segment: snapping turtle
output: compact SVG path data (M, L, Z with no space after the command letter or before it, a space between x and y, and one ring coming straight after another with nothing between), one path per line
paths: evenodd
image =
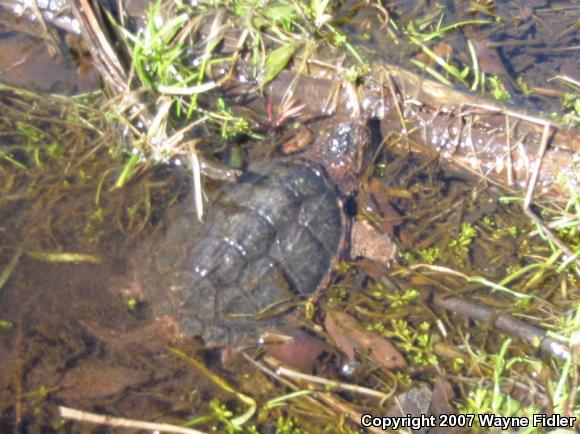
M366 127L354 122L336 122L323 125L309 150L299 157L287 157L276 160L246 173L237 185L222 193L212 206L213 214L204 225L197 223L193 214L184 213L170 223L162 237L150 244L142 262L140 285L143 299L150 307L156 319L170 318L177 323L180 335L199 337L209 346L227 346L241 343L247 338L256 338L265 328L274 327L285 320L279 313L288 311L303 297L311 294L327 282L334 261L343 251L348 231L348 223L341 203L341 193L352 193L355 185L355 177L362 167L362 150L370 139Z

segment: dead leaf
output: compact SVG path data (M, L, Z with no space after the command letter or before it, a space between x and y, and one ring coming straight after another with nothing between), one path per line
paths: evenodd
M326 356L331 353L329 345L325 343L317 337L297 328L286 328L279 331L269 332L264 333L261 337L265 344L266 352L283 363L302 372L309 373L316 373L324 371L323 363Z
M488 41L472 38L471 41L475 49L480 69L484 72L490 74L495 74L503 77L510 76L499 54L495 48L492 48L487 45Z
M370 351L370 356L372 360L389 369L396 368L403 368L407 366L405 359L401 354L387 339L377 336L360 325L354 317L342 312L331 310L327 312L325 320L325 329L329 333L339 349L343 351L350 361L354 361L356 352L366 351Z
M368 260L363 258L363 259L357 261L356 265L359 270L366 276L370 277L374 279L379 279L384 276L388 273L388 267L385 267L384 265L372 260ZM357 287L356 284L352 286Z
M313 135L311 131L305 128L301 128L296 132L294 133L292 137L281 145L283 153L287 155L299 152L305 150L312 141Z
M451 385L448 381L440 378L436 382L433 389L433 397L430 408L430 413L435 415L446 414L451 414L455 412L454 408L451 404L451 400L454 399L455 394Z
M393 236L394 232L394 228L402 223L403 219L401 215L390 203L393 197L392 192L386 185L377 178L372 178L364 187L364 191L372 196L378 208L379 213L382 217L379 223L379 229L389 236Z
M445 415L458 414L450 402L455 398L454 390L449 382L440 378L436 382L433 388L431 403L429 410L429 415L435 415L437 418L441 415ZM430 430L429 434L449 433L456 434L467 432L469 432L468 427L439 427L437 426Z
M98 360L93 360L82 364L67 371L59 383L59 389L57 394L60 398L67 399L96 399L116 395L131 387L135 387L149 381L151 374L145 371L136 370L132 367L114 366L109 365L105 362Z
M431 47L431 49L436 55L442 59L446 59L447 60L451 58L453 54L453 46L448 42L442 41ZM435 61L424 53L420 53L417 57L421 62L429 66L435 66Z

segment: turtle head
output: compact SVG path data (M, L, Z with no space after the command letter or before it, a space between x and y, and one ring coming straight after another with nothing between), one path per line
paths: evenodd
M357 180L365 168L365 156L371 140L371 135L367 126L359 122L347 120L334 121L323 122L319 131L315 133L315 140L307 155L310 159L324 167L328 175L337 185L342 192L348 195L352 194L357 188Z

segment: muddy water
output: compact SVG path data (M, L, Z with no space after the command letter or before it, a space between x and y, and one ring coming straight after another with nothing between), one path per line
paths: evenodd
M134 418L182 421L209 410L208 403L212 398L228 404L231 394L223 393L188 364L165 350L168 341L151 322L147 311L139 307L130 310L124 302L126 291L130 291L134 282L133 264L139 261L141 240L151 235L151 227L137 237L129 231L119 231L113 218L107 221L108 231L96 241L82 234L88 222L82 211L73 211L77 205L94 201L93 191L86 190L59 200L59 205L48 207L37 227L28 232L7 222L22 221L23 226L27 226L27 201L20 201L20 206L3 211L4 223L1 227L2 267L6 266L4 259L22 239L27 238L27 249L80 252L104 259L99 264L85 263L66 264L21 257L12 275L0 292L0 318L3 322L0 340L0 432L80 432L80 428L71 425L61 426L56 407L62 405ZM192 354L199 345L193 341L180 346ZM211 354L197 356L209 366L215 365ZM243 372L248 368L243 366L236 371Z
M42 92L65 94L76 94L96 90L100 84L98 75L92 66L92 61L79 51L77 57L71 53L69 47L52 47L43 40L23 33L3 31L0 26L0 81L6 84Z
M164 349L162 332L152 328L147 310L126 308L121 291L131 289L133 274L131 265L140 254L139 245L157 226L151 225L136 239L127 239L122 233L113 231L96 246L91 247L91 253L107 258L102 264L55 264L22 257L5 287L0 291L0 320L9 322L0 332L0 432L81 432L80 425L62 424L56 414L57 405L61 405L130 418L161 421L180 422L202 415L212 415L202 428L226 430L226 426L207 402L215 398L239 414L246 409L232 394L223 391L183 359ZM463 222L470 223L487 236L477 239L466 258L457 258L451 250L438 263L494 279L505 276L509 267L526 264L518 258L518 248L523 245L529 250L526 229L497 243L494 239L494 230L507 230L526 221L515 207L505 206L482 186L444 175L435 164L390 154L381 158L391 170L377 179L386 186L411 192L409 198L374 194L370 200L373 210L391 200L401 217L388 217L403 223L395 230L395 237L403 252L418 252L434 247L445 237L456 237ZM530 84L544 87L546 78L558 73L571 74L578 69L578 56L572 51L554 49L577 43L577 32L565 33L575 23L570 11L543 12L544 4L499 2L495 13L504 14L506 24L492 34L474 31L478 38L491 40L506 70L524 75ZM60 81L72 83L72 92L84 89L69 73L77 68L69 63L65 69L49 73L52 63L35 40L11 35L3 40L4 46L18 51L2 58L3 81L47 91L63 91ZM328 292L330 301L341 307L356 305L364 307L376 316L387 314L384 318L402 315L416 326L431 315L420 299L414 306L416 310L393 309L376 294L377 284L389 272L376 264L358 264L348 273L342 275ZM262 403L283 393L251 366L238 360L227 368L222 367L215 354L198 352L198 343L186 342L180 347L232 382L236 388ZM294 414L306 428L326 424L330 419L314 422L306 411L308 406L297 404L289 410L266 410L261 416L273 418L261 428L271 429L277 417ZM18 244L19 225L11 219L11 225L1 224L2 250L2 269ZM71 251L86 251L87 246L71 235L71 229L87 222L69 218L58 223L71 238L58 240ZM367 364L354 381L384 389L385 378L373 372L376 367ZM434 372L406 354L411 360L416 377L422 378ZM399 288L424 284L418 279L391 277ZM465 34L451 38L451 44L459 57ZM466 290L464 285L447 281L445 287L458 290ZM493 301L507 308L509 301L495 295ZM527 44L527 35L543 37L542 41ZM410 14L419 3L401 5ZM92 202L92 193L81 199L80 194L74 200ZM546 276L546 287L558 277ZM450 336L450 344L458 344L458 337ZM45 246L51 246L50 235L46 234ZM487 345L483 336L477 344ZM447 15L449 23L458 17ZM19 208L15 207L9 211L16 215ZM463 10L462 16L475 16ZM506 43L515 39L523 44ZM530 14L527 6L538 10ZM498 348L493 341L490 350ZM554 106L556 98L548 101Z
M146 329L147 321L124 307L119 291L119 280L130 281L130 276L116 264L92 265L54 265L23 259L3 292L0 318L13 322L13 328L0 331L0 362L2 369L0 379L0 432L52 432L59 424L56 407L62 405L113 414L125 417L141 419L162 416L183 420L207 410L208 397L219 398L226 403L231 397L220 392L183 361L158 349L162 339ZM128 331L136 331L129 341L118 338ZM75 428L67 426L57 432L74 432Z
M473 44L478 60L478 68L488 75L497 74L512 96L512 103L547 111L561 111L560 97L573 89L555 77L564 75L577 80L580 68L578 20L579 11L577 2L548 2L541 0L511 1L497 1L478 6L468 2L449 0L442 4L428 1L404 2L395 2L396 6L391 11L397 24L405 29L413 19L415 31L425 36L441 28L461 22L479 20L488 23L464 25L426 43L436 55L460 69L473 66L468 47L468 40ZM378 64L385 59L416 72L418 68L410 60L418 60L446 75L429 56L425 55L418 46L408 43L406 38L395 38L387 31L371 24L374 16L373 12L360 11L361 24L351 30L365 54L369 53ZM528 97L524 96L520 85L513 81L519 78L530 88L536 88ZM425 71L425 77L434 78ZM455 86L459 81L451 79ZM473 83L470 77L467 85Z
M85 201L80 193L53 211L55 234L66 251L84 251L105 259L102 264L54 264L23 257L1 293L0 319L11 322L12 327L0 330L0 428L2 432L79 432L79 425L60 423L56 413L59 404L98 413L142 420L179 423L204 414L208 419L197 428L225 430L227 426L208 402L217 400L239 415L247 406L219 387L197 368L168 350L165 331L153 322L149 311L141 305L133 309L126 307L124 294L131 291L135 282L134 266L143 254L142 243L164 228L164 219L174 220L172 213L188 209L187 201L166 209L160 205L157 221L135 238L111 228L96 246L89 247L74 230L86 224L80 213L77 218L58 219L74 201ZM517 207L501 205L496 196L480 186L458 178L445 175L435 163L390 153L379 156L378 162L386 171L378 169L368 183L375 185L358 204L384 223L384 230L392 233L402 252L412 256L397 259L405 263L422 262L417 252L440 246L443 252L436 263L495 279L505 275L507 267L520 264L516 250L528 238L526 233L503 238L500 244L490 236L478 237L468 256L446 251L447 240L458 236L462 222L468 222L484 234L495 229L487 226L490 219L499 231L526 222ZM423 296L405 308L393 308L384 296L412 286L428 292L437 287L433 281L414 281L415 277L391 276L387 266L366 261L352 263L349 272L340 273L317 307L317 319L328 309L348 310L352 306L358 306L370 313L374 326L398 317L418 327L430 314L423 303ZM224 366L216 352L203 350L198 342L182 341L175 346L234 385L236 389L263 403L285 392L254 367L240 359L229 360ZM295 417L300 425L315 430L331 423L321 410L316 410L316 419L309 416L309 402L299 402L288 409L263 410L260 432L269 431L278 417ZM393 386L369 361L363 359L361 370L356 376L342 379L383 390L385 381ZM408 353L411 369L419 377L434 373L428 363ZM446 281L444 286L459 291L467 289L462 283ZM495 295L494 302L509 306L509 300ZM15 239L5 234L9 227L3 227L3 238L13 244ZM299 314L307 324L305 312ZM348 400L359 402L355 395Z

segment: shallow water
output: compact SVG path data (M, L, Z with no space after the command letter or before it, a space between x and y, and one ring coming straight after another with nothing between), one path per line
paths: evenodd
M68 202L52 209L53 225L65 251L84 251L106 259L102 264L54 264L23 257L1 293L0 319L11 322L12 327L0 331L0 360L3 367L0 379L0 427L5 432L50 432L59 424L55 409L60 405L128 418L179 423L199 415L212 415L198 427L227 427L207 401L217 399L239 415L247 407L219 387L197 368L168 349L165 333L153 324L150 314L142 305L130 310L123 301L135 282L133 266L143 254L141 242L163 228L163 218L134 238L113 229L90 250L74 236L74 228L83 226L83 217L61 220L55 216L67 215ZM405 258L399 256L396 261L409 264L424 261L419 254L437 246L443 250L436 263L467 273L475 273L490 279L500 279L508 268L522 263L516 251L527 236L523 232L513 237L504 236L500 243L491 236L515 225L528 226L517 207L500 205L496 196L477 184L444 174L435 163L389 153L380 157L378 162L387 166L384 176L375 175L375 188L358 206L381 218L397 223L393 236ZM347 272L339 272L331 288L324 292L316 311L315 322L329 309L352 312L353 305L365 313L358 319L377 333L384 329L387 338L390 320L404 320L414 329L433 315L423 302L430 292L440 293L442 287L461 292L468 289L485 298L488 290L456 280L421 280L419 273L399 273L404 269L363 261L351 263ZM261 404L285 392L253 366L238 357L223 364L215 351L203 351L199 343L186 341L176 346ZM309 404L298 402L286 410L262 410L265 420L260 430L269 430L275 418L292 415L303 426L313 428L331 423L319 410L315 412L321 419L304 414ZM342 380L382 390L396 384L364 356L358 374ZM435 355L431 342L421 353L402 351L410 366L408 373L417 379L431 376L433 368L428 358ZM481 234L465 256L448 248L448 240L457 237L463 222L469 222ZM411 287L419 289L423 295L401 308L392 303ZM411 197L393 197L389 200L399 212L387 214L386 191L410 192ZM486 344L483 335L473 340L472 345L497 347L492 331ZM172 213L188 206L186 202L158 213L172 220ZM495 295L494 304L509 307L510 299ZM74 424L65 424L55 432L77 432ZM452 333L441 344L454 345L460 337ZM330 361L329 372L339 369L340 360ZM300 309L299 318L306 324L314 325ZM362 403L357 396L345 395L347 401ZM444 315L446 324L452 327L456 319ZM401 349L402 342L395 338L393 342ZM84 201L81 194L70 201Z
M37 250L82 252L105 258L102 264L56 264L22 256L5 286L0 291L0 319L7 323L0 331L0 432L81 432L84 427L59 421L56 411L58 404L128 418L179 423L203 414L209 418L198 427L228 431L218 407L207 404L215 398L239 415L248 408L176 353L166 350L163 332L152 327L148 310L126 306L123 291L130 293L134 281L133 264L138 261L142 245L179 207L167 205L174 201L174 192L161 191L153 207L154 221L139 232L124 211L99 222L90 221L94 190L62 192L46 217L38 210L37 219L48 226L17 219L27 205L26 201L3 204L0 237L1 270L32 227ZM424 262L436 246L443 250L436 264L499 281L515 267L527 265L531 256L546 253L547 249L538 237L528 239L530 229L518 206L502 203L487 186L442 172L436 163L387 152L376 162L385 164L385 174L376 178L385 188L383 195L374 191L359 204L359 212L368 208L379 216L398 222L393 234L402 255L396 260L405 266L391 269L365 261L343 266L330 289L323 296L314 319L319 324L326 309L333 308L356 313L363 324L388 338L393 319L405 319L414 331L437 315L427 305L430 291L468 291L506 311L514 307L511 300L478 285L447 277L438 280L401 270L415 262ZM578 43L578 32L565 33L575 24L574 8L544 11L544 2L498 2L494 12L505 20L489 35L483 27L471 36L494 43L505 69L515 75L523 75L529 85L546 86L546 79L558 74L572 74L579 70L577 51L561 49ZM274 431L275 420L291 415L313 431L336 422L336 416L299 400L286 408L265 409L264 402L288 392L243 360L235 359L224 366L215 352L201 351L198 342L183 342L179 348L228 380L235 388L259 401L260 413L253 421L264 431ZM392 339L412 366L401 375L381 370L365 357L357 375L343 380L385 390L397 384L402 392L415 381L436 377L438 370L428 359L435 353L435 343L461 347L464 329L473 333L473 349L496 352L502 341L490 327L477 325L459 317L439 313L450 334L444 337L433 331L422 336L437 336L438 342L426 344L422 353L405 346L410 343L398 338ZM40 42L12 33L0 41L25 56L13 62L14 52L3 50L1 81L47 91L82 91L70 60L64 70L54 69L53 61L35 51ZM385 59L402 62L417 48L409 47L395 51L386 48L389 38L383 33L366 42ZM560 303L560 276L549 271L537 285L549 301ZM458 239L463 222L472 225L478 233L466 253L451 249L448 240ZM416 19L433 12L434 3L426 2L400 3L400 16L413 13ZM445 14L444 23L481 16L461 10L468 2L459 2ZM456 32L447 37L455 59L465 52L465 34ZM421 289L422 296L400 308L392 301L411 288ZM341 397L366 409L377 404L344 392ZM533 103L548 110L560 105L557 98L535 98ZM391 203L401 216L386 216L387 203ZM523 356L533 352L519 342L516 351ZM89 222L99 228L91 234L82 234ZM443 365L455 374L449 360L440 355ZM302 320L312 328L312 319L303 311ZM567 88L555 81L549 84L560 91ZM474 374L466 368L459 375ZM528 6L536 8L530 16ZM103 427L93 432L108 432ZM541 42L527 42L542 37ZM87 241L94 234L97 241Z

